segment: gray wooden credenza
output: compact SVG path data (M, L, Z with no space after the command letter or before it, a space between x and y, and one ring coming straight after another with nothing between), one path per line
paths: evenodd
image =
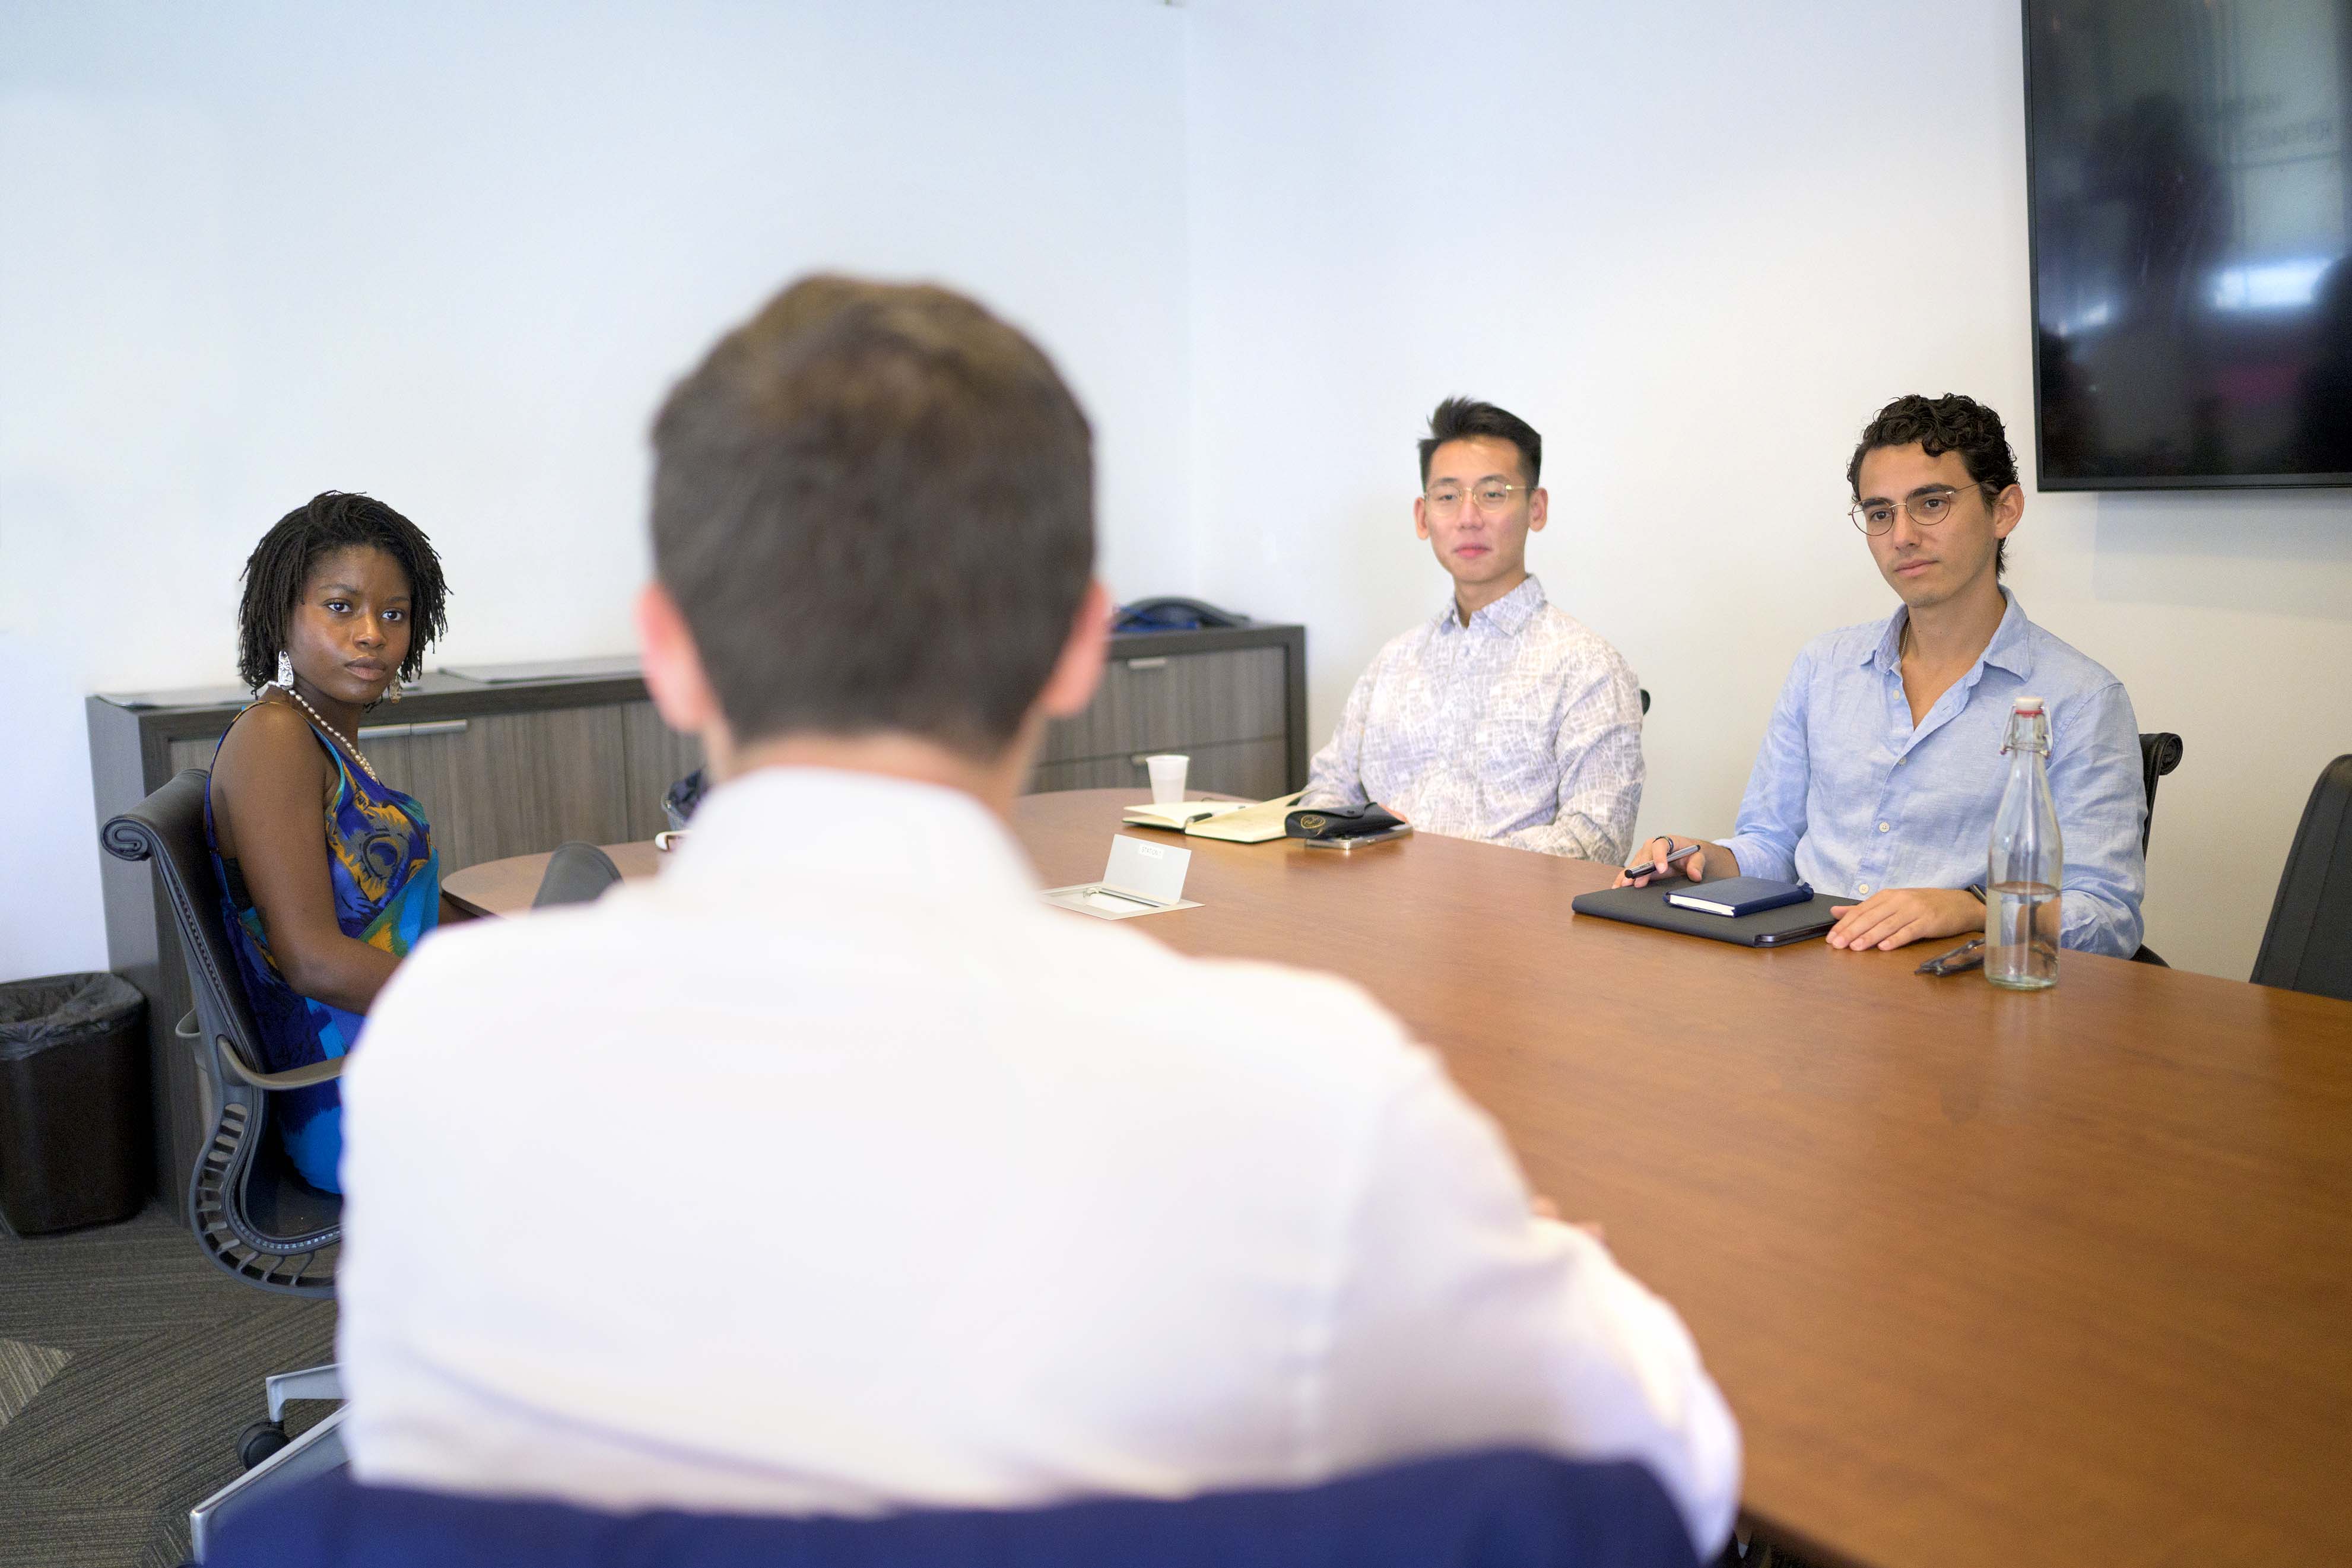
M430 673L396 705L379 705L358 736L378 775L425 805L443 871L551 848L566 840L614 843L647 837L665 826L660 799L671 784L700 763L699 743L666 728L628 661L609 659ZM1149 784L1142 758L1164 751L1190 754L1192 787L1261 799L1304 785L1307 767L1305 630L1296 625L1117 636L1103 686L1087 711L1050 730L1029 787L1037 791ZM195 1064L172 1031L193 1005L175 930L148 867L100 856L110 967L138 986L149 1000L157 1195L179 1213L188 1173L204 1132ZM97 819L101 824L189 766L208 767L218 739L249 696L236 687L90 697L87 702Z

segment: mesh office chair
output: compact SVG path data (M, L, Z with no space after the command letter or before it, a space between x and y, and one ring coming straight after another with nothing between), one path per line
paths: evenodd
M302 1183L269 1127L269 1094L334 1079L344 1065L340 1058L285 1072L263 1072L256 1029L230 943L204 826L206 770L184 770L138 805L104 824L100 838L109 853L152 865L177 924L195 1007L176 1027L199 1061L207 1138L190 1173L187 1200L191 1228L207 1258L224 1271L256 1288L313 1299L332 1297L340 1237L341 1198ZM342 1466L340 1408L289 1444L282 1422L288 1399L341 1399L338 1373L332 1364L269 1377L265 1384L268 1420L246 1428L237 1444L247 1473L191 1510L194 1557L204 1562L207 1540L227 1517L283 1485Z
M2147 806L2143 823L2143 854L2145 858L2150 840L2154 805L2158 780L2177 768L2185 751L2180 736L2168 732L2142 732L2138 737L2143 763L2143 779ZM2144 943L2132 956L2134 961L2168 967L2168 963Z
M2337 757L2324 769L2310 796L2287 859L2251 980L2254 983L2352 1001L2352 754Z

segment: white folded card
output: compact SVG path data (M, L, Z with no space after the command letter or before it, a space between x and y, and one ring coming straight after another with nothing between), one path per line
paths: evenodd
M1103 878L1099 881L1044 890L1043 897L1050 903L1097 918L1114 920L1199 906L1198 902L1182 899L1181 892L1192 851L1173 846L1150 843L1128 836L1115 836Z

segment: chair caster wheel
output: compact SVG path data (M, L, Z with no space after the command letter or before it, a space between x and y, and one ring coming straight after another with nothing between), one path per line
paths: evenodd
M289 1438L281 1423L263 1421L250 1425L240 1434L237 1442L237 1455L244 1468L250 1471L289 1445Z

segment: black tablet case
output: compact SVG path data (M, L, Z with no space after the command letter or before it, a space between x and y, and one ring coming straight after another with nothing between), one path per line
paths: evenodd
M1676 907L1666 902L1668 892L1706 885L1694 884L1678 875L1643 888L1627 887L1580 894L1570 904L1575 912L1748 946L1778 946L1825 933L1833 918L1831 909L1861 901L1849 896L1817 894L1813 899L1746 916L1729 917Z

